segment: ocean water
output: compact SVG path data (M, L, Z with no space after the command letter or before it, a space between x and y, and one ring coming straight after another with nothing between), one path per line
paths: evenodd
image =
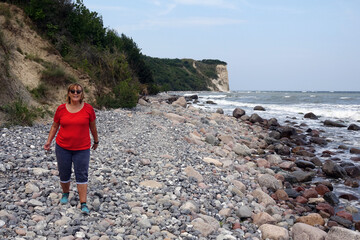
M330 158L323 158L321 153L325 150L329 150L336 153L335 157L340 159L337 163L346 162L351 162L360 167L360 162L354 162L350 158L360 156L355 154L350 154L349 150L344 150L338 149L339 145L346 145L349 149L353 147L360 148L360 131L351 131L346 128L330 127L324 126L323 122L326 120L339 121L348 126L352 124L360 125L360 92L306 92L284 91L232 91L223 93L215 92L182 92L179 94L188 95L198 94L199 100L194 106L211 112L215 112L217 108L222 108L227 115L232 115L233 110L238 107L246 111L246 114L250 116L252 113L256 113L263 118L268 119L275 117L281 125L287 125L290 121L292 126L296 126L305 131L309 128L319 130L322 136L330 140L327 146L323 147L314 144L316 151L316 156L323 161ZM349 193L355 195L360 199L360 189L348 187L343 184L344 181L339 179L330 179L334 186L334 193L339 196L344 193ZM349 201L341 199L340 210L343 206L350 205L354 206L360 210L360 200L347 202ZM304 114L310 112L314 113L320 119L314 120L303 118ZM254 111L253 108L259 105L264 107L267 111ZM354 219L360 220L360 213L354 215ZM329 179L316 178L315 181ZM215 103L210 105L209 101Z

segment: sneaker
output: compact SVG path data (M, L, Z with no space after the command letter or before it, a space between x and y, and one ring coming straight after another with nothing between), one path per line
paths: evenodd
M81 206L81 212L84 214L88 215L89 214L89 210L86 203L82 203Z
M68 202L69 193L63 193L62 196L61 200L60 198L60 203L63 204L69 203Z

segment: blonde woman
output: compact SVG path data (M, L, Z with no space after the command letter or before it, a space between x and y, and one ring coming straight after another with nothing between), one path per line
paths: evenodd
M67 204L69 195L72 167L74 168L75 176L81 207L81 211L85 214L89 214L89 209L87 205L87 196L88 172L90 157L90 148L94 150L98 147L99 142L97 132L95 111L91 105L83 101L84 97L83 87L79 84L75 83L68 86L66 103L58 106L54 117L54 121L50 130L48 138L44 148L46 150L50 150L51 143L57 132L60 126L56 139L55 151L57 160L60 179L60 183L63 193L60 202L62 204ZM90 131L94 141L91 147Z

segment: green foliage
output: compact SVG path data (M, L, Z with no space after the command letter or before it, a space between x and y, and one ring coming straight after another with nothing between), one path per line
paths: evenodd
M48 84L55 85L65 85L76 82L76 80L74 77L70 76L64 72L64 70L56 65L50 65L42 72L41 81Z
M4 16L6 20L11 19L11 13L9 8L4 6L5 5L1 5L0 8L0 15Z
M151 70L155 83L161 86L160 90L165 91L171 90L180 91L187 91L191 90L200 91L205 91L209 90L208 87L211 83L210 79L217 79L216 64L225 64L227 63L217 60L211 60L195 61L191 59L166 59L154 58L143 56L144 61L148 65Z
M46 100L48 89L47 85L43 83L39 83L41 84L36 88L32 89L30 92L35 99L40 101L42 102Z
M132 108L136 106L138 99L138 94L139 90L138 86L132 84L128 81L122 81L114 87L113 91L113 95L109 94L102 95L97 98L97 104L101 107L106 106L104 107L117 108Z
M25 55L25 59L30 59L28 60L34 61L38 63L42 63L44 62L43 59L42 60L39 56L31 54L26 53Z
M26 126L24 125L32 126L35 119L39 116L44 114L44 113L41 109L32 107L28 107L21 99L17 99L16 101L0 107L0 110L5 111L3 112L7 113L8 119L8 125L12 126L13 125L19 125Z

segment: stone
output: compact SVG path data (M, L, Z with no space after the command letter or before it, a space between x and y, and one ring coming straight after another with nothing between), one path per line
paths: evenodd
M187 102L185 98L186 97L179 97L177 100L172 103L172 105L176 105L186 108L187 104Z
M203 182L203 176L197 171L192 167L191 166L187 166L184 171L188 177L192 177L196 179L197 179L198 182Z
M350 221L346 219L339 216L331 216L329 220L330 220L334 221L343 226L347 228L351 228L352 226L352 221Z
M295 163L297 166L297 167L302 168L309 168L314 169L315 167L315 166L312 162L304 160L296 160Z
M254 110L259 111L266 111L264 107L260 106L256 106L252 109Z
M219 108L215 111L217 112L215 113L224 114L224 110L222 108Z
M291 230L291 235L293 239L294 240L324 240L327 235L328 234L324 231L318 228L311 226L307 224L301 223L295 223Z
M277 199L280 200L285 200L285 201L289 199L288 195L285 190L281 189L280 189L276 191L275 194Z
M261 213L254 214L252 217L254 224L261 226L263 224L272 224L276 223L276 219L274 218L266 212L259 212Z
M307 113L304 115L304 118L307 118L315 120L319 118L313 113L311 112Z
M331 228L326 237L325 240L340 240L338 239L345 240L360 240L360 233L347 229L340 227L336 227L336 226Z
M289 233L287 229L274 225L268 224L264 224L260 226L259 230L261 231L262 235L262 239L283 240L288 240L289 238Z
M212 233L216 231L220 228L220 224L219 223L215 218L201 214L199 214L199 217L193 220L191 223L194 227L194 229L199 231L200 232L202 236L206 237Z
M245 115L245 111L244 110L239 108L235 108L233 111L233 117L238 118L243 117L241 116Z
M295 178L297 182L304 182L311 181L315 175L315 173L313 172L305 172L301 170L298 170L293 172L292 171L291 176Z
M242 144L236 144L233 149L234 152L238 155L243 156L247 156L251 155L251 151L250 150L246 145Z
M258 114L254 113L250 116L249 121L252 123L262 123L263 121L263 120Z
M326 203L319 203L318 205L317 203L316 209L320 211L323 211L331 215L334 215L335 213L334 206L333 208L330 204Z
M247 218L251 218L253 213L252 212L252 211L248 206L244 205L245 206L240 206L240 207L236 212L236 216L237 216L241 219Z
M360 149L356 148L350 148L350 153L355 154L360 154Z
M275 154L270 154L269 156L268 154L266 158L268 162L272 165L278 165L282 163L283 161L281 157L279 155Z
M337 196L332 192L328 192L324 194L323 198L332 205L336 205L340 202Z
M163 184L153 180L146 180L141 182L140 181L140 186L143 186L151 188L162 188L163 186Z
M327 120L325 120L324 123L325 126L334 127L345 127L347 126L343 124L343 123L335 121Z
M325 161L322 168L323 172L328 176L336 178L345 178L347 175L346 171L336 163L333 161L329 160L325 160Z
M355 124L350 124L348 128L347 127L348 130L359 131L360 130L360 126L359 126Z
M312 188L311 189L307 189L303 192L302 196L308 199L311 198L317 198L318 196L318 194L316 190Z
M216 159L211 158L207 157L205 157L204 156L203 161L209 164L212 164L218 167L220 167L224 164L223 163Z
M350 221L353 221L353 217L351 213L350 215L350 213L343 210L338 212L337 211L336 216L337 216L341 217Z
M266 207L266 206L271 205L275 205L276 203L274 199L273 199L267 194L260 189L257 189L253 191L252 194L255 197L259 200L259 204L260 203Z
M261 187L265 187L273 191L275 191L282 188L282 183L273 176L268 174L263 174L259 176L258 180L259 184Z
M318 184L315 188L315 189L319 195L323 195L328 192L330 192L330 189L326 186L322 184Z
M325 223L324 219L322 218L320 214L316 213L311 213L306 216L303 216L296 219L296 222L299 223L304 223L312 226L319 225L323 226Z

